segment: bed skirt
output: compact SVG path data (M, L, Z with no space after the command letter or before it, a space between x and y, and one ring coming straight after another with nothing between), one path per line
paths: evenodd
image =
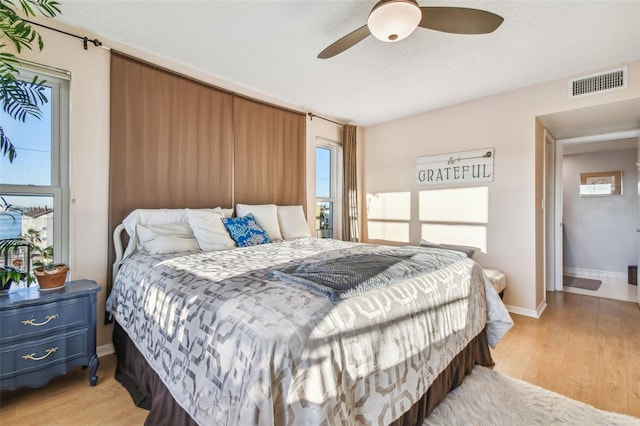
M148 364L121 326L115 320L113 336L113 341L117 356L117 362L115 377L129 392L136 406L150 411L144 425L193 425L197 424L190 416L173 398L171 394L155 372ZM395 426L421 425L425 419L450 391L460 385L464 377L469 374L475 365L492 366L493 362L489 349L486 332L484 330L468 344L466 348L455 357L447 367L437 378L420 400L413 405L402 417L391 424Z
M464 377L472 371L475 365L490 366L494 365L489 348L487 334L484 328L449 364L436 378L427 391L414 405L397 420L391 424L394 426L399 426L422 425L425 419L446 396L452 390L461 385Z

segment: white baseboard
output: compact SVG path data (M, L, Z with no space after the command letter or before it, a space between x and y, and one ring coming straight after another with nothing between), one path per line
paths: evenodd
M96 349L97 356L100 358L101 357L115 353L115 349L113 345L113 343L110 343L105 345L99 346Z
M537 318L540 318L547 306L546 300L543 300L537 308L536 310L537 316Z
M511 305L505 305L508 311L512 313L529 317L539 319L547 306L546 300L543 300L538 307L534 310Z
M539 318L538 312L535 310L523 308L517 306L509 305L505 305L507 309L510 313L512 313L529 317L535 318Z

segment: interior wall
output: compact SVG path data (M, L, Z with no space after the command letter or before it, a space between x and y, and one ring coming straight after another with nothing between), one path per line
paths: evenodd
M564 267L589 269L621 273L626 276L627 266L636 264L638 249L638 242L636 233L638 208L636 149L568 155L563 156L563 251ZM591 172L611 171L622 170L623 188L622 195L606 196L579 196L580 173Z
M495 148L494 181L488 184L489 196L487 235L487 252L473 255L482 265L505 271L510 284L505 293L505 301L512 311L534 316L539 314L544 302L544 292L536 288L543 285L542 252L543 248L536 234L544 231L539 226L542 221L542 173L538 172L542 164L538 159L542 151L536 143L536 116L640 97L639 60L623 64L614 64L608 69L621 65L629 65L629 84L626 90L572 99L567 98L568 79L572 76L409 117L365 128L364 171L364 190L366 194L407 192L410 205L409 242L415 244L421 239L421 224L418 218L418 192L426 188L415 184L416 157L487 148ZM585 70L585 74L600 70Z

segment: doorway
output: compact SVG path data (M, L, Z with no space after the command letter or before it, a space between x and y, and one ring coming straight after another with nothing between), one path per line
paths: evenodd
M638 194L636 188L638 180L636 161L638 154L637 131L586 136L555 141L562 148L557 152L563 154L555 159L560 165L561 183L555 189L561 192L561 247L562 262L556 267L556 275L562 274L562 291L633 302L637 299L637 286L628 284L628 266L637 265L638 251L638 239L635 231L638 219Z
M563 222L563 160L565 147L569 147L569 152L576 146L609 140L636 138L636 150L640 141L640 117L637 112L640 108L640 98L621 101L565 111L536 117L545 129L544 152L542 159L544 165L542 186L544 190L543 206L544 210L541 240L543 244L543 272L541 285L547 291L564 291L563 281L564 263L563 259L565 226ZM599 209L600 215L619 216L631 216L638 219L638 205L633 209ZM623 300L638 300L637 286L632 286L632 293ZM637 235L636 239L640 241L640 232L635 231L640 228L640 221L627 233ZM617 268L617 276L627 278L626 265ZM627 195L636 188L636 184L630 182L625 188ZM574 176L573 187L579 187L579 177ZM626 175L637 175L640 165ZM629 260L629 264L640 264L640 257L634 261ZM640 153L637 162L640 163Z

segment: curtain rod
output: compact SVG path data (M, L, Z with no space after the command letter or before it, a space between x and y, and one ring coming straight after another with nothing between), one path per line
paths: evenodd
M90 39L85 36L81 36L68 32L58 29L42 24L28 20L24 19L23 21L28 23L34 25L45 28L60 33L83 40L84 50L88 50L88 43L91 42L94 46L98 47L102 47L102 42L97 39L98 38Z
M337 125L344 126L344 124L330 119L325 118L321 116L315 114L311 112L308 112L307 114L310 118L311 122L312 121L314 117L327 121L333 123Z

